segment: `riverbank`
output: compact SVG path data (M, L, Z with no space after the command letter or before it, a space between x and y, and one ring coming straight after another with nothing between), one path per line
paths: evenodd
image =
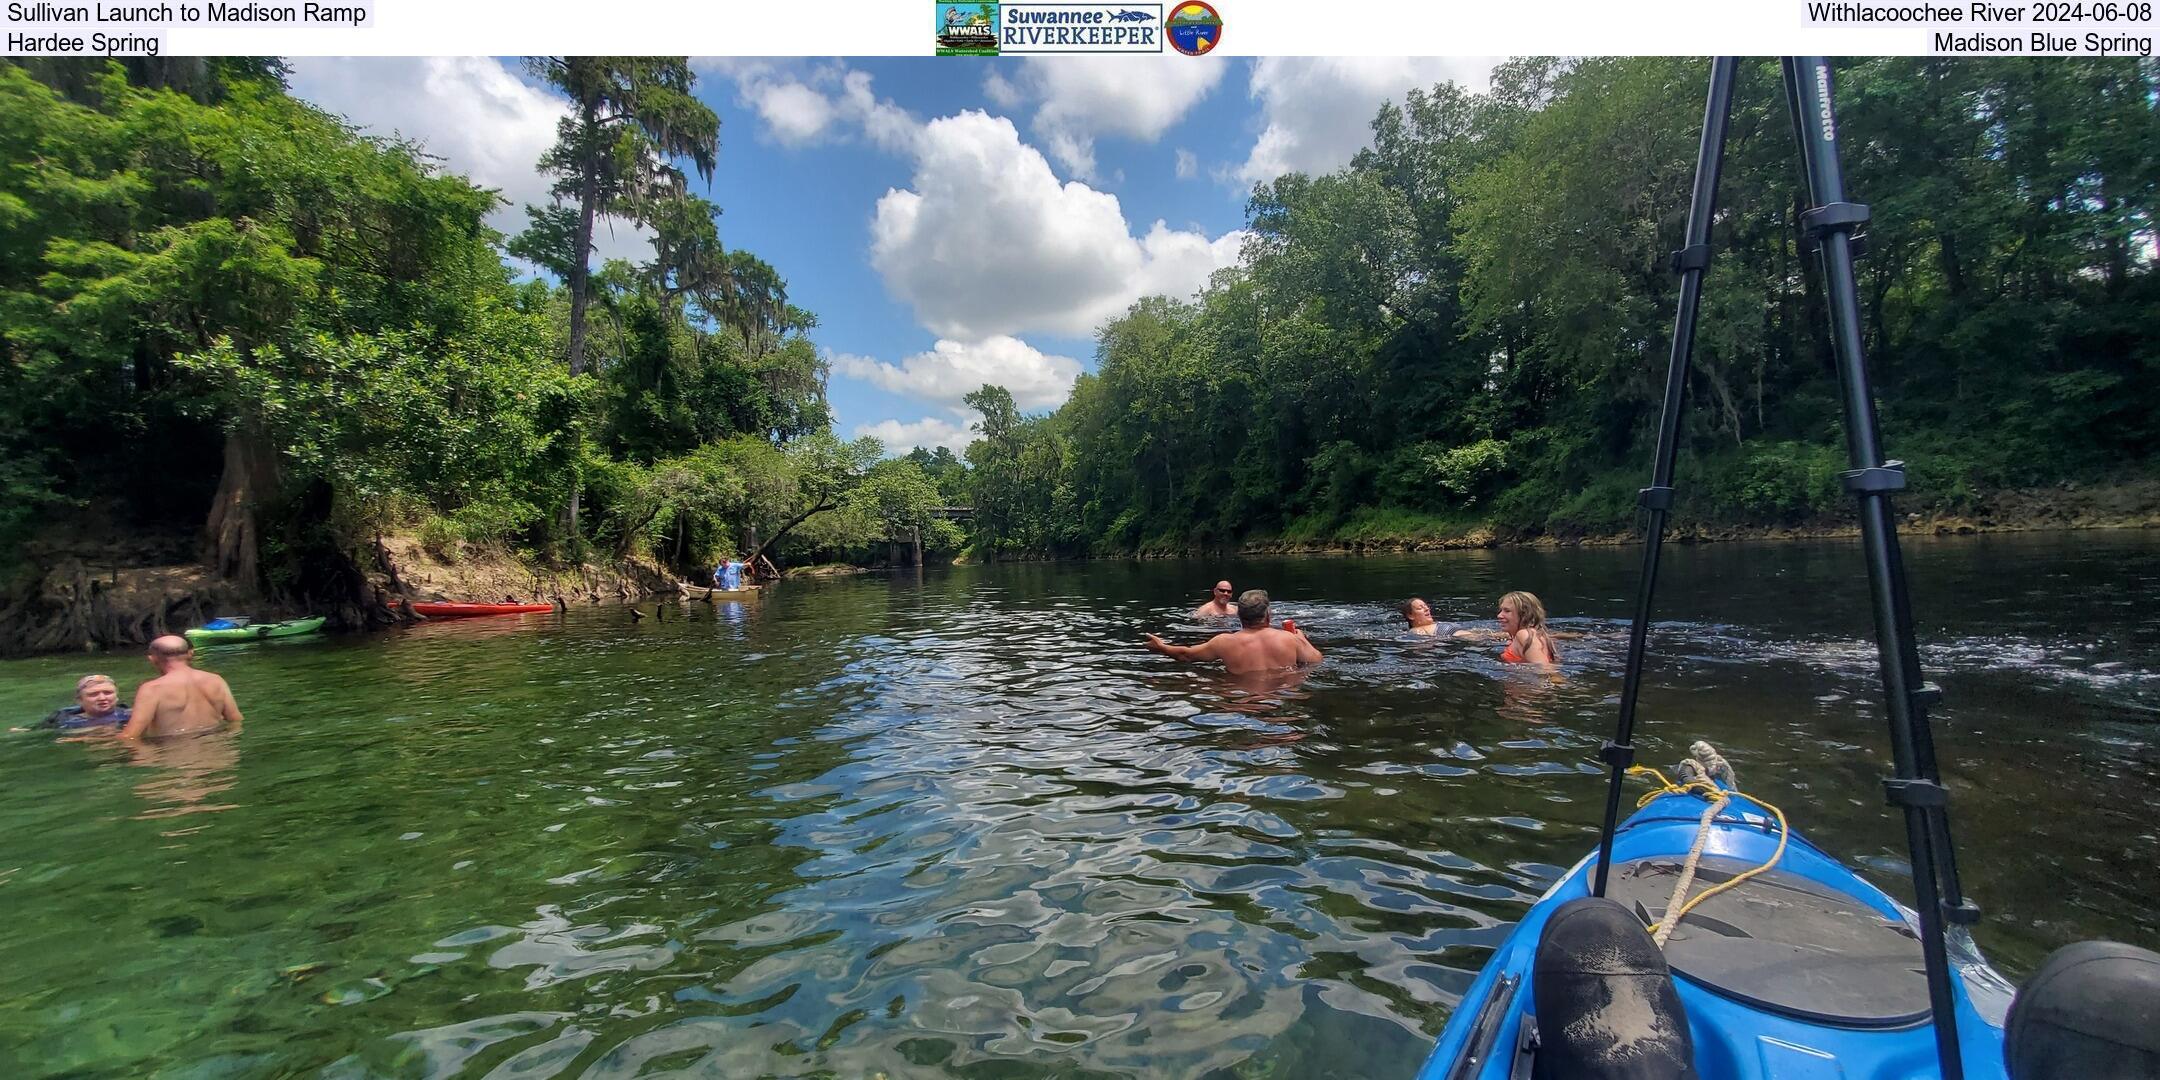
M262 618L327 615L334 630L377 629L410 621L400 602L434 600L591 604L634 601L675 591L675 576L648 559L597 560L559 566L499 548L468 544L430 544L415 536L392 534L373 543L312 597L277 599L235 587L183 558L188 546L178 537L65 548L49 545L26 552L41 571L0 598L0 656L129 648L228 613ZM1623 546L1641 542L1639 530L1524 533L1484 522L1368 508L1334 524L1284 536L1252 538L1230 547L1161 541L1113 557L1172 558L1199 555L1356 555L1508 547L1542 548ZM1976 499L1960 510L1914 511L1901 516L1900 533L1907 536L1953 536L2014 532L2160 528L2160 478L2001 491ZM1836 539L1858 535L1851 517L1826 517L1801 524L1745 525L1682 520L1667 535L1675 543ZM789 580L864 574L865 567L824 564L788 570Z
M1613 531L1522 531L1484 520L1466 520L1375 508L1357 511L1341 521L1325 525L1308 522L1288 535L1252 538L1226 549L1242 555L1401 553L1504 547L1628 546L1643 541L1639 527ZM1903 536L1956 536L1994 533L2110 529L2160 529L2160 479L2140 479L2102 484L2006 489L1974 499L1966 508L1917 510L1900 515L1899 530ZM1668 541L1687 544L1738 541L1838 539L1858 536L1858 526L1849 512L1792 524L1757 525L1681 520L1668 528ZM1145 558L1221 553L1225 548L1193 544L1151 544L1132 554Z
M622 602L677 592L677 577L649 559L631 558L556 566L500 549L466 545L433 548L410 536L384 537L376 556L377 584L391 595L414 600L465 600L479 602L549 603L559 598L568 604Z
M631 601L674 591L674 577L653 561L634 558L555 565L503 549L468 544L432 545L410 535L382 536L328 569L319 569L311 589L283 596L220 579L199 562L185 561L189 545L184 537L154 537L92 544L49 542L26 549L26 560L35 568L0 597L0 655L11 656L132 648L224 615L244 614L260 619L323 615L334 630L378 629L413 621L402 605L409 600L591 604Z

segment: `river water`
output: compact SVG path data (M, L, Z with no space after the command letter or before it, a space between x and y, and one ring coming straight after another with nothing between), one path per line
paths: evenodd
M619 606L205 650L248 710L245 731L144 753L20 732L0 742L0 1055L9 1076L126 1077L1407 1077L1490 949L1547 883L1594 843L1603 788L1594 754L1614 715L1637 548L1385 557L1001 566L790 585L760 604L633 622ZM2090 533L1907 543L1924 661L1947 694L1938 727L1967 884L1987 912L1980 943L2015 978L2057 944L2095 935L2160 946L2160 747L2160 537ZM1856 544L1787 543L1671 548L1641 710L1643 760L1665 764L1707 737L1807 835L1902 893L1902 829L1879 795L1888 763ZM1207 630L1185 614L1219 576L1270 590L1329 657L1302 682L1246 684L1139 649L1143 629L1194 642ZM1422 594L1444 621L1484 625L1506 588L1537 591L1567 632L1562 679L1497 666L1490 644L1406 637L1391 605ZM28 721L61 702L85 669L141 677L138 658L51 658L0 665L0 710Z

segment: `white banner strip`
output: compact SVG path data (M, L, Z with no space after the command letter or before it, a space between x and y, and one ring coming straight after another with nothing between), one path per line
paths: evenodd
M978 20L993 21L1006 43L1001 53L1221 54L1225 56L1562 55L2151 55L2155 28L2153 0L1984 0L1960 3L1895 0L1532 0L1515 3L1451 0L1363 0L1327 5L1298 0L1207 0L1216 18L1188 16L1180 45L1182 3L966 3L959 0L837 0L751 4L736 0L521 0L349 0L343 3L189 0L132 3L9 0L0 7L0 51L10 55L127 53L292 55L669 54L749 56L918 56L985 51ZM996 63L986 55L946 55L944 63ZM1012 26L984 11L1014 8Z

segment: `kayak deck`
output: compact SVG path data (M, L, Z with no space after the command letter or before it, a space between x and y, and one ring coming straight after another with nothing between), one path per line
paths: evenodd
M1703 1078L1842 1077L1848 1079L1935 1076L1938 1065L1917 938L1903 907L1795 833L1775 868L1690 910L1678 923L1665 950L1694 1040L1696 1069ZM1546 921L1563 903L1591 894L1594 851L1556 882L1494 953L1451 1017L1419 1080L1500 1080L1510 1075L1532 1007L1532 964ZM1706 800L1670 792L1653 799L1623 824L1615 835L1609 897L1636 911L1646 924L1663 918L1679 865L1694 842ZM1953 938L1957 1024L1967 1077L2002 1077L2002 1030L2010 991L1960 936ZM1778 823L1767 807L1737 794L1723 806L1709 832L1691 896L1769 861L1778 843Z

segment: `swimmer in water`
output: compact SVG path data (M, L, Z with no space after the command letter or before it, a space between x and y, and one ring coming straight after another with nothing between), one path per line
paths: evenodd
M1439 625L1433 617L1428 602L1421 598L1413 597L1400 606L1399 611L1405 618L1409 632L1423 636L1433 636L1438 633Z
M1181 661L1221 661L1230 674L1291 670L1319 663L1323 656L1300 631L1270 626L1270 598L1265 591L1254 589L1239 595L1237 607L1241 628L1234 632L1218 634L1198 646L1170 645L1154 634L1145 635L1147 649Z
M129 742L158 737L205 734L226 728L237 732L244 720L227 683L218 675L192 668L193 648L182 636L166 635L151 642L147 658L160 675L139 686L132 716L119 736Z
M1216 583L1211 594L1210 600L1193 611L1193 617L1197 619L1228 618L1238 615L1238 608L1233 602L1233 591L1231 581L1223 580Z
M1558 659L1557 648L1547 627L1544 607L1536 596L1528 592L1516 591L1502 596L1496 616L1508 643L1500 659L1505 663L1555 663Z
M75 705L64 707L50 714L40 723L40 727L63 732L116 729L125 725L130 719L130 708L120 701L116 683L109 675L93 674L82 677L77 684Z

